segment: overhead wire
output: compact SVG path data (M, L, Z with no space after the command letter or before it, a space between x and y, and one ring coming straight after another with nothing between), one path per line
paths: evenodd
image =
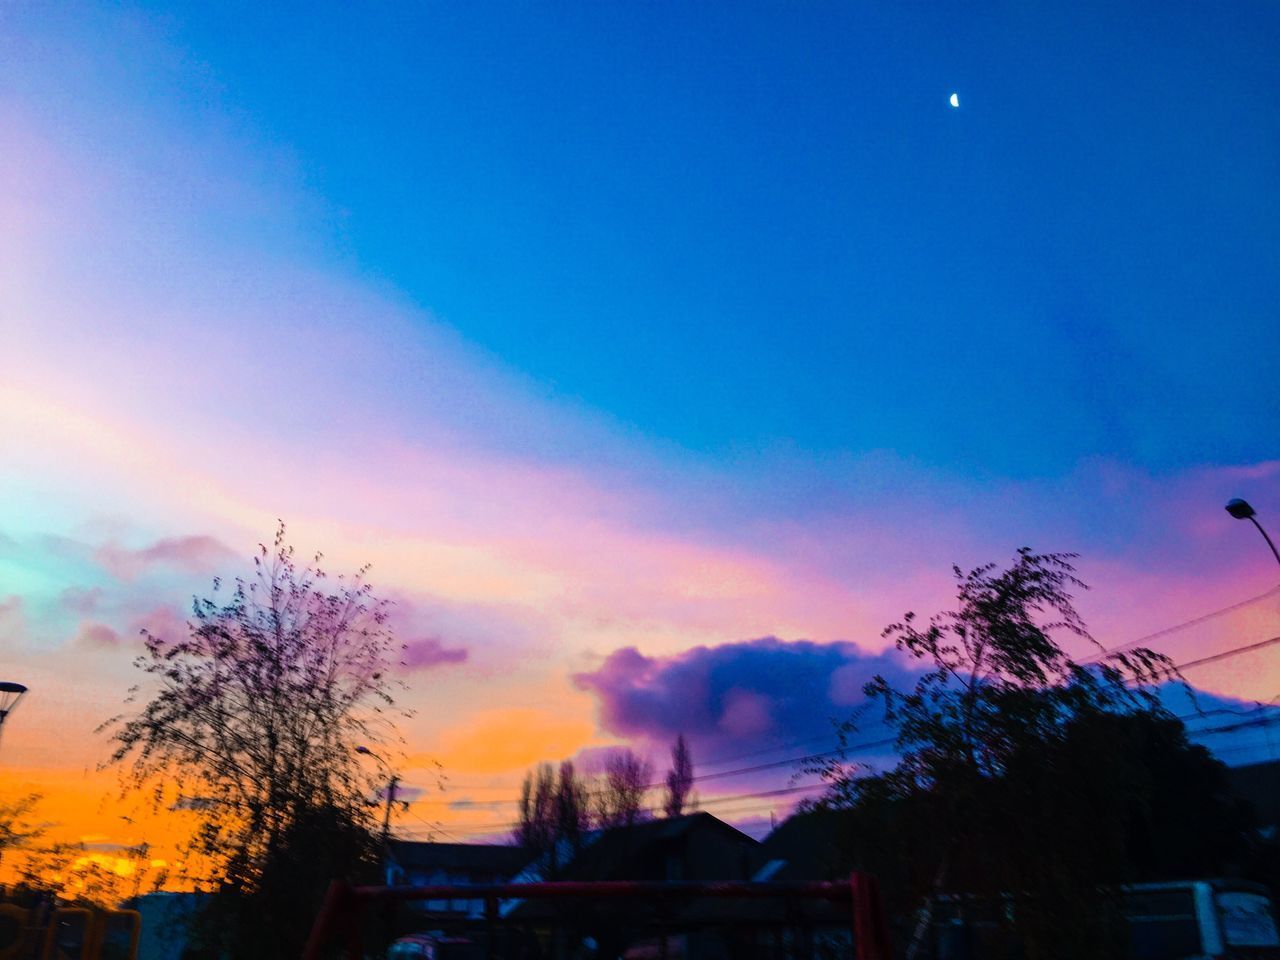
M690 781L696 783L765 771L807 762L829 759L856 751L894 745L897 737L887 737L876 740L844 745L836 748L731 770L711 772L694 776ZM1256 596L1149 634L1107 650L1097 658L1083 662L1087 664L1243 608L1280 593L1280 585ZM1265 640L1240 646L1174 665L1177 672L1193 669L1280 644L1280 635ZM721 805L735 801L787 795L824 786L820 783L730 797L715 798L703 802L703 806ZM1187 731L1192 737L1280 723L1280 718L1270 717L1216 727ZM731 762L818 742L830 742L829 737L815 737L718 761L708 761L708 765ZM448 803L456 809L495 806L508 806L519 802L516 798L472 801L414 801ZM1185 721L1219 712L1239 712L1221 708L1208 712L1199 711L1177 718ZM509 828L510 823L480 826L469 825L464 829ZM643 785L645 790L658 789L666 785L664 781ZM589 791L588 795L595 795L599 791ZM655 812L655 808L647 808L646 812ZM424 824L431 825L420 817Z
M1144 635L1116 646L1104 649L1101 653L1080 662L1085 665L1095 663L1110 656L1206 622L1280 595L1280 584L1257 595ZM817 743L831 743L830 735L822 735L716 760L702 761L699 766L717 766ZM1264 648L1280 642L1280 636L1259 643L1223 652L1176 666L1178 670L1191 669L1241 653ZM484 790L507 789L499 785L484 785L466 786L454 785L457 790ZM737 775L737 770L699 775L695 780ZM646 784L646 789L660 789L665 783ZM797 761L797 757L777 762L779 766ZM513 801L491 801L495 803Z
M1153 632L1111 648L1104 648L1104 653L1083 663L1094 662L1098 659L1142 645L1158 639L1250 606L1274 596L1280 596L1280 584L1255 596Z
M828 750L731 770L698 775L691 778L691 782L700 782L764 771L806 762L832 758L844 753L893 745L897 737L888 737L876 740L850 744ZM1181 664L1176 664L1175 668L1180 671L1194 668L1267 647L1280 643L1280 635L1264 641L1234 648ZM469 801L414 801L448 803L457 809L473 807L510 805L519 802L517 797L500 799ZM1189 720L1209 714L1197 712L1178 716L1180 720ZM659 789L666 784L660 781L644 785L643 790ZM588 795L596 795L601 791L588 791ZM1201 733L1210 731L1188 731L1192 733Z
M826 781L711 799L701 803L702 807L740 806L742 802L789 796L827 787ZM1280 716L1272 715L1213 727L1190 732L1198 736L1280 724ZM491 823L459 825L459 829L465 831L484 831L509 829L514 825L510 820ZM1243 749L1258 749L1260 745L1248 745L1219 749L1214 752L1238 752ZM642 812L653 815L660 812L660 807L642 807ZM436 829L433 825L421 817L416 818L430 829Z

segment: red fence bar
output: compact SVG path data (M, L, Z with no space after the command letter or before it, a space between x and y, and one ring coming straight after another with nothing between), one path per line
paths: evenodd
M542 882L495 884L415 886L360 886L349 888L348 895L357 900L450 900L473 899L522 900L577 897L599 899L631 898L640 899L740 898L815 899L848 904L850 893L849 882L777 883L714 882L574 881L548 881Z
M566 898L601 899L683 900L698 898L762 899L788 900L805 899L843 904L852 908L852 932L858 960L891 960L888 929L875 878L857 872L846 882L772 883L733 882L553 881L544 882L466 885L398 886L350 886L338 880L331 885L304 952L302 960L320 960L326 942L341 937L351 960L361 958L360 924L365 904L375 901L452 900L485 900L488 904L500 901Z

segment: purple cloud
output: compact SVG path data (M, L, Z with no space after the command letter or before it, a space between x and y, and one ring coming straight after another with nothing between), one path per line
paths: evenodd
M428 669L447 664L456 664L466 662L470 653L466 648L458 647L451 648L445 646L440 639L433 637L426 637L421 639L408 642L403 653L402 664L409 670Z
M711 647L699 646L670 657L648 657L632 646L616 650L594 671L573 675L575 685L598 696L601 724L609 733L658 745L668 743L683 732L707 760L829 735L834 742L831 719L846 719L863 700L862 685L879 673L902 685L912 681L914 672L896 652L869 654L850 642L785 641L769 637ZM867 717L868 727L876 725L875 718Z

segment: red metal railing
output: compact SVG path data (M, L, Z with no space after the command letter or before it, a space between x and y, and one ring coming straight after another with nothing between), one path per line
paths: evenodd
M888 928L876 880L868 874L854 873L847 882L781 883L700 882L669 883L618 881L585 882L569 881L475 885L395 886L351 886L339 880L332 883L304 950L303 960L321 960L326 945L340 938L348 960L363 960L362 939L365 910L369 903L432 900L484 900L487 918L494 919L500 900L575 899L628 899L648 901L691 900L697 898L800 900L824 901L849 906L852 940L858 960L892 960Z

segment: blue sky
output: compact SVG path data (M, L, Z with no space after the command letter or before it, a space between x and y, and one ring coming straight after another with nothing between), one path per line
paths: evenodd
M1276 189L1280 143L1280 11L1271 4L1148 4L997 4L977 13L964 4L498 5L481 18L465 3L400 7L193 5L159 17L167 38L209 69L210 79L176 94L184 111L206 99L245 117L332 206L327 223L354 268L390 283L472 341L545 385L643 431L713 455L793 443L806 450L889 449L930 464L1018 476L1058 475L1088 456L1114 457L1160 472L1217 457L1242 461L1270 455L1280 379L1280 352L1264 348L1275 332L1280 206Z

